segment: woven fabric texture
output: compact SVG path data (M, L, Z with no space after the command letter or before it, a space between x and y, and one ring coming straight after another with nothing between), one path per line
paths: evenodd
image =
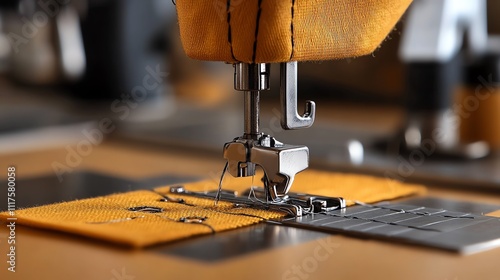
M412 0L178 0L176 4L182 44L188 56L195 59L204 60L232 62L263 63L297 61L328 60L365 55L374 51L390 32L410 4Z
M326 172L327 171L307 170L296 175L293 185L290 191L295 192L326 196L338 197L342 197L347 200L347 205L354 205L354 201L360 201L366 203L372 203L412 195L425 193L426 190L424 186L415 184L409 184L387 178L382 178L371 176L355 174ZM259 173L255 178L250 177L244 178L235 178L229 175L225 177L223 185L224 189L241 192L248 189L250 185L258 186L262 186L262 181L258 179L262 177ZM198 191L208 191L217 189L218 185L218 181L214 179L187 184L189 190ZM155 190L162 192L167 192L169 188L163 187Z
M168 197L185 199L186 204L159 201L163 196L151 191L135 191L125 193L36 207L16 211L15 215L18 224L73 233L116 243L137 247L142 247L158 243L176 240L202 234L209 234L213 231L223 231L257 223L263 220L282 217L283 213L244 208L235 208L232 204L221 202L216 208L212 200L173 195ZM164 210L160 213L134 212L128 208L141 206L158 207ZM182 219L192 219L197 217L206 219L201 224L181 222ZM1 220L11 217L6 211L0 214Z
M213 200L168 194L169 187L161 187L151 191L144 190L99 197L18 210L14 213L18 224L71 233L134 247L142 247L165 242L247 226L269 219L277 219L283 217L284 213L247 208L239 208L230 203L221 202L215 207ZM349 199L370 202L395 198L424 192L426 188L416 185L407 185L367 176L338 174L313 171L307 171L298 175L292 191L302 191L311 193L344 197ZM184 184L185 188L191 191L216 189L217 185L213 180ZM248 188L251 181L231 179L225 181L224 189L242 190ZM131 211L130 208L143 206L161 208L162 212L154 213ZM167 194L170 199L183 198L185 203L160 201ZM7 211L0 214L0 219L5 220L12 217ZM195 222L200 218L204 221Z

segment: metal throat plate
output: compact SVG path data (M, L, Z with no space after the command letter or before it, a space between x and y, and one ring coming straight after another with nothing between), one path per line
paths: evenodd
M290 217L299 217L313 213L325 213L337 209L341 209L346 207L345 199L338 197L328 197L289 192L286 196L276 200L271 200L264 189L260 187L253 187L243 192L242 196L238 196L235 192L223 190L208 192L192 192L187 190L182 186L174 186L170 188L170 192L176 194L181 194L199 197L225 201L240 205L244 205L255 208L278 211L286 213Z
M500 246L500 219L476 214L405 204L384 202L372 205L359 202L357 205L346 208L344 199L321 197L304 194L291 193L286 202L276 203L267 202L262 200L263 189L253 188L244 193L243 196L237 196L232 192L223 191L220 196L221 200L263 209L283 211L289 214L285 219L269 221L271 223L317 231L342 234L355 237L370 238L407 243L468 254L495 248ZM170 192L216 199L217 192L199 193L188 192L183 187L173 187Z

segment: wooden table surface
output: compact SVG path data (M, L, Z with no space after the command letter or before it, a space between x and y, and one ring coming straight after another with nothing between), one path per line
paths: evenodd
M167 255L155 254L148 250L131 250L65 234L17 226L16 230L17 248L17 261L15 274L7 271L6 257L0 258L0 279L114 279L118 280L163 279L433 279L446 280L479 279L500 279L500 248L472 255L462 255L431 249L335 235L295 245L260 251L222 261L206 262ZM114 141L108 141L96 147L75 166L74 170L89 170L134 179L163 175L211 177L220 172L223 164L222 158L171 149L148 147ZM2 169L12 164L16 166L18 179L53 173L52 164L56 162L65 163L68 152L63 148L5 155L1 156ZM448 189L429 188L429 195L472 201L500 204L500 194L468 192ZM0 230L0 254L7 254L7 229L4 225ZM6 179L6 172L1 172L0 179Z

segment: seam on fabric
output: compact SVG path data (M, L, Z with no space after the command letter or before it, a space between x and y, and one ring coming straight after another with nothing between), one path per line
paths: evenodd
M228 32L228 41L230 46L230 50L232 58L235 61L237 61L234 54L232 42L232 37L231 18L231 11L230 13L231 0L227 0L226 12L227 14Z
M294 11L295 1L297 0L291 0L292 4L291 5L291 22L290 26L291 32L291 45L292 49L291 51L290 58L288 59L292 60L294 53L295 42L294 41Z
M220 213L232 215L245 216L249 217L258 218L262 220L267 220L270 218L266 218L256 215L249 214L243 213L236 213L228 212L239 208L237 207L236 207L229 209L229 211L223 211L207 207L203 207L195 204L187 203L185 201L181 202L170 201L166 201L164 202L176 203L187 206L199 209ZM161 196L164 198L167 197L165 194L152 190L152 192Z
M258 10L256 20L255 36L254 41L253 47L252 62L255 63L256 57L257 44L257 40L259 28L261 15L262 9L261 5L263 0L259 0L258 3Z

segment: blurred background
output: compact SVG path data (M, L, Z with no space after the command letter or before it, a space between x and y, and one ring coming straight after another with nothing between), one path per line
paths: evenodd
M233 66L225 63L194 61L185 56L180 41L174 3L169 0L41 0L1 0L0 5L0 155L31 152L88 142L95 146L108 142L165 151L173 149L222 159L222 145L243 133L243 95L233 90ZM487 8L467 15L468 6L460 11L444 5L436 15L422 14L423 7L416 1L380 47L370 56L335 61L299 63L299 97L317 102L317 121L311 129L283 132L279 126L279 65L272 65L272 90L262 94L262 130L285 143L307 145L311 152L311 165L315 168L377 175L392 179L469 188L500 189L500 41L496 37L500 32L500 1L487 0ZM435 56L419 57L418 52L426 47L434 48ZM435 42L450 47L446 54L441 53ZM447 32L455 35L455 39L446 37ZM427 35L428 42L419 39ZM486 25L487 30L475 27ZM438 37L431 38L434 30Z

